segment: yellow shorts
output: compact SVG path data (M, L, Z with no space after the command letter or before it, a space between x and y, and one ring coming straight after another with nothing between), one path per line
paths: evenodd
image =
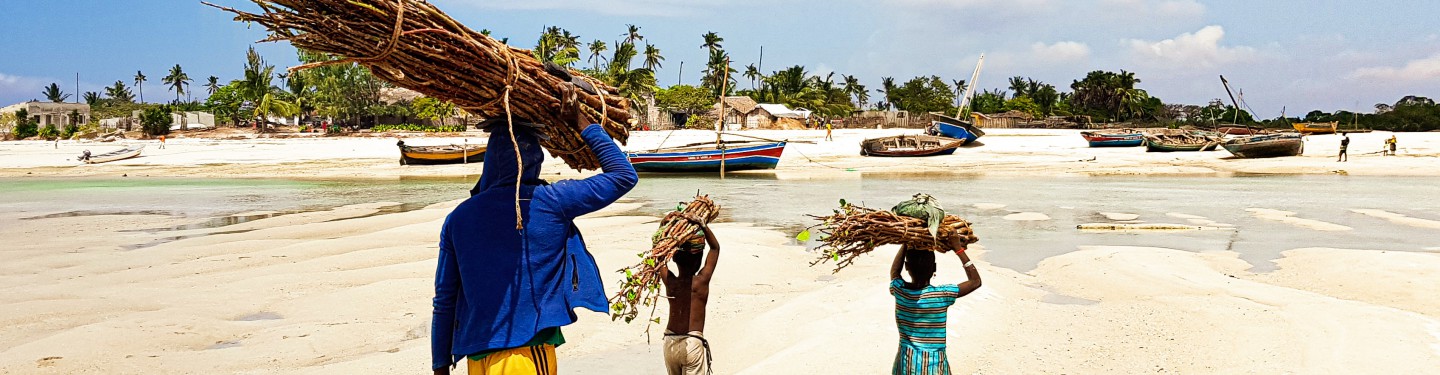
M556 374L557 365L554 345L546 344L515 348L493 353L486 356L479 361L467 360L468 374L475 375L551 375Z

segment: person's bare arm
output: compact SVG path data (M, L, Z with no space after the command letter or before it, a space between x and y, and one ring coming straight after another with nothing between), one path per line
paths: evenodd
M977 269L969 258L965 253L966 248L965 244L961 242L958 236L951 238L952 251L960 258L963 263L963 267L968 280L958 285L959 289L959 296L962 297L971 293L981 287L982 283L980 276Z
M707 245L710 253L706 255L705 262L696 275L697 278L706 282L709 281L718 263L720 245L712 230L705 221L700 218L693 215L683 214L682 217L698 226L704 234Z
M890 280L901 279L901 272L903 268L904 264L904 256L906 249L903 245L897 253L892 263L890 271Z

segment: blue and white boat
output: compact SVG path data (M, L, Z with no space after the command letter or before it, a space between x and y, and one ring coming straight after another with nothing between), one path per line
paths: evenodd
M937 114L931 114L940 119L940 121L932 121L930 128L926 130L928 134L933 135L947 137L962 140L962 145L970 143L985 135L984 131L975 126L969 122L946 116Z

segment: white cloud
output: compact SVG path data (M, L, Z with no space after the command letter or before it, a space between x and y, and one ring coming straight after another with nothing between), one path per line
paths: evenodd
M38 77L30 77L11 75L0 73L0 106L11 104L32 99L37 99L41 97L41 91L52 82L56 81Z
M1131 39L1122 41L1130 50L1131 55L1136 61L1156 66L1178 68L1213 67L1248 60L1259 55L1254 48L1246 46L1229 47L1221 45L1225 33L1223 27L1215 25L1205 27L1194 33L1184 33L1174 38L1158 41L1150 41Z
M1367 67L1357 69L1348 76L1352 79L1371 79L1391 81L1440 80L1440 54L1436 54L1426 58L1413 60L1400 67L1387 66L1379 67Z
M1085 43L1070 41L1063 41L1048 45L1041 42L1034 43L1031 47L1031 51L1034 58L1042 61L1053 62L1070 62L1086 60L1090 57L1090 48Z

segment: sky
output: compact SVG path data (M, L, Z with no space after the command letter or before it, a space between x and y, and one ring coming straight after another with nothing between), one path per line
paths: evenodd
M644 41L660 48L665 59L657 74L661 85L696 84L706 56L700 35L713 30L721 36L739 71L752 62L768 72L802 64L811 74L853 74L872 90L887 76L902 82L916 76L937 75L948 80L969 79L982 52L986 58L978 89L1004 88L1012 75L1033 78L1067 91L1071 82L1094 70L1135 72L1143 89L1168 103L1199 104L1226 96L1218 76L1225 76L1259 118L1296 115L1316 109L1373 111L1375 103L1393 103L1405 95L1440 97L1440 2L1385 0L1355 1L1319 0L790 0L430 0L473 30L486 29L518 46L529 49L545 26L559 26L579 35L584 42L599 39L613 46L631 23L640 26ZM246 49L253 45L273 64L284 67L297 64L294 49L283 43L253 44L266 36L263 30L232 21L222 12L190 0L0 0L0 36L0 105L42 98L41 90L54 81L67 93L83 92L98 91L119 79L131 87L137 70L148 76L143 95L147 101L172 100L177 96L159 81L177 63L193 80L193 97L203 97L205 77L218 76L223 83L240 76ZM218 4L253 10L257 7L245 0L211 0ZM737 75L743 89L751 82Z

